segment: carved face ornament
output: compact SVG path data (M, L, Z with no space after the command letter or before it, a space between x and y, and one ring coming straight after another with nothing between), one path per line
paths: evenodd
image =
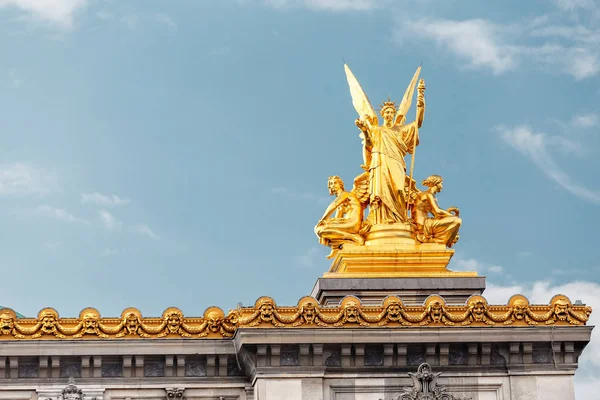
M86 313L83 317L83 325L85 333L89 334L93 334L97 333L98 323L99 316L97 314L93 313Z
M56 316L51 313L44 313L41 320L42 325L41 329L43 332L48 334L56 332L56 325L57 321Z
M481 300L477 300L472 304L471 308L471 312L473 316L476 321L482 321L485 315L486 307L485 303Z
M443 308L441 302L437 301L435 301L430 304L429 309L429 314L433 322L441 322L441 321L443 314Z
M303 312L302 314L304 319L307 324L311 324L314 323L316 316L316 308L314 304L309 302L303 305Z
M522 300L518 300L514 302L513 307L513 314L516 320L523 320L525 317L528 309L528 305L526 301Z
M347 322L358 322L358 308L356 303L352 301L351 301L347 303L346 304L344 310L344 314Z
M208 327L211 332L216 333L220 331L223 320L223 319L219 313L215 311L211 311L207 316Z
M568 317L568 313L569 305L566 301L560 300L558 300L554 305L554 312L558 320L562 321L566 321Z
M401 316L401 306L400 304L396 302L391 302L387 307L387 318L392 321L396 321L400 320Z
M139 318L135 313L131 312L132 313L128 313L125 317L124 324L126 329L129 334L136 334L140 324L139 322Z
M170 333L178 333L182 323L182 315L177 312L172 312L167 315L167 328Z
M270 321L273 319L274 315L274 307L273 303L269 302L266 302L260 306L260 316L263 321Z
M3 335L9 335L12 331L14 327L14 321L11 315L7 313L2 313L4 314L0 314L0 333Z

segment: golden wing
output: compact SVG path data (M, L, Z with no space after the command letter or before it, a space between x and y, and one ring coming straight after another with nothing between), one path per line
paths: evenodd
M344 64L345 71L350 90L353 105L359 116L362 119L374 126L378 126L378 120L377 115L366 94L348 66Z
M406 114L410 108L415 88L417 84L421 69L421 66L419 66L416 71L408 87L407 88L400 104L397 111L395 120L396 124L404 124Z
M364 207L369 201L370 193L369 188L370 184L369 177L369 172L367 171L356 177L354 181L352 192L357 198Z

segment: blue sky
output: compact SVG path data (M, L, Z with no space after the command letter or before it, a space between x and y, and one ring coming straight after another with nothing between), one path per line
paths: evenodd
M227 309L269 294L280 304L292 304L310 292L316 278L328 269L327 249L319 246L312 229L329 201L326 178L337 173L349 183L360 171L361 149L342 64L347 62L375 104L390 96L398 101L420 62L427 85L427 110L414 166L418 181L435 172L445 177L441 206L459 206L464 223L451 268L477 270L488 277L488 297L502 303L517 290L542 303L559 291L600 308L600 262L597 257L600 193L600 132L600 6L596 0L516 1L490 2L449 0L391 1L359 0L236 0L220 1L0 0L0 202L3 291L1 303L29 316L46 306L53 306L63 315L76 315L85 306L95 306L105 315L117 315L127 306L139 307L145 315L158 315L170 305L199 316L211 304ZM581 377L598 375L600 349L589 346ZM581 389L600 383L581 378Z

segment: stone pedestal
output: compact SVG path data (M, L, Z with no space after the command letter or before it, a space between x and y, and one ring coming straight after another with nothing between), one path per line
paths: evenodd
M317 279L310 295L315 298L323 305L337 305L344 296L352 295L359 298L363 304L371 304L376 305L381 304L384 298L390 295L398 296L407 304L422 304L428 296L435 294L440 295L446 300L448 304L463 305L470 296L482 294L485 288L485 277L424 277L418 278L414 277L398 278L360 278L327 277Z

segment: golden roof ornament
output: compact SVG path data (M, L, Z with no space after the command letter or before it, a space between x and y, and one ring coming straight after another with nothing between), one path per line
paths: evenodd
M353 190L349 192L344 189L343 181L337 176L329 178L328 185L330 194L337 196L327 209L315 228L320 243L332 248L329 257L335 259L327 277L371 277L448 275L452 273L446 267L454 252L450 249L459 239L458 231L462 223L457 207L442 209L437 202L436 194L442 190L442 178L438 175L432 175L421 182L427 189L419 190L413 177L415 154L419 141L419 130L423 124L426 105L425 100L425 81L419 78L422 66L418 67L398 105L389 99L380 105L381 122L363 89L348 66L344 65L353 105L358 114L355 124L359 128L362 141L363 172L355 178ZM406 123L406 118L416 92L416 113L414 121ZM409 175L405 158L408 154L412 155ZM468 273L454 273L454 276L476 276L476 272ZM422 260L421 264L413 260Z

